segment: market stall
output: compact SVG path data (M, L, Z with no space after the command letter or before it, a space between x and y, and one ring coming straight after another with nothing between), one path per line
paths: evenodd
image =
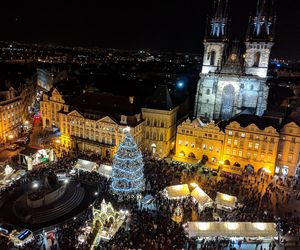
M164 191L167 198L172 199L181 199L186 198L190 195L190 191L188 186L187 184L184 184L180 185L175 185L166 187Z
M198 203L198 207L199 211L203 211L205 207L212 207L213 205L213 201L198 185L191 193L191 195L194 201Z
M237 197L222 193L218 192L217 191L217 195L215 201L217 205L217 208L225 211L230 212L236 208L237 198Z
M78 159L78 160L74 168L82 171L86 171L90 172L94 171L108 178L111 178L112 172L112 166L101 164L100 167L97 163L82 159Z
M29 147L27 147L19 153L19 163L26 166L28 170L32 170L34 166L44 163L50 162L54 161L54 154L53 149L44 149Z
M276 227L275 223L271 223L255 222L256 223L248 222L188 222L186 230L187 230L189 237L193 237L206 238L206 237L211 238L218 236L218 237L231 238L240 238L248 240L253 240L258 239L266 241L267 240L271 240L277 236Z

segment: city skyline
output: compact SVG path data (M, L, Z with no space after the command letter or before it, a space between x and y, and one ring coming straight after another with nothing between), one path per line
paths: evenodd
M41 6L36 3L8 3L2 8L3 14L0 18L0 26L2 31L0 35L0 40L10 40L41 43L53 43L67 45L107 47L126 49L142 49L202 53L203 49L202 44L206 23L206 17L211 13L213 5L212 1L198 1L192 0L187 3L182 0L176 1L154 1L147 3L123 3L119 1L115 1L98 6L90 1L69 3L63 2L52 2L48 5ZM274 51L271 56L287 59L298 59L300 55L300 50L297 45L300 41L299 31L300 27L295 20L299 11L294 1L288 0L286 1L276 1L276 9L277 19ZM255 0L244 2L232 0L229 3L229 15L231 19L230 35L232 39L237 38L243 42L246 32L249 15L254 13L256 4Z

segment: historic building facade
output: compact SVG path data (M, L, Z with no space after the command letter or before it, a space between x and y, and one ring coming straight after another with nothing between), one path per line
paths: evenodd
M29 118L30 108L34 101L35 95L35 89L33 85L28 83L29 84L22 84L18 91L12 87L7 87L0 91L0 143L11 142L13 139L17 138L22 130L22 126L29 122L28 120Z
M210 20L209 31L204 40L204 50L202 70L198 84L196 93L194 113L196 117L206 117L212 120L217 119L226 120L246 109L252 113L261 116L266 109L268 93L269 89L266 83L267 72L269 60L270 52L273 45L273 34L275 21L270 5L265 1L259 3L256 14L253 18L250 18L247 36L245 42L246 50L243 54L240 44L236 41L229 42L227 29L228 23L227 7L222 1L218 1L214 15Z
M175 144L176 135L177 113L179 107L173 105L169 92L166 86L162 86L158 85L153 95L150 99L142 109L143 120L145 120L143 128L143 143L145 151L151 152L152 154L161 158L168 156L173 149Z
M205 124L198 118L192 121L188 119L177 127L176 149L176 159L183 161L191 161L195 162L202 159L204 155L208 157L207 166L215 168L224 168L230 172L237 172L241 173L246 169L252 171L265 171L270 174L295 175L299 165L300 153L300 127L297 122L289 120L272 119L265 117L260 117L253 115L241 115L226 123L222 122L218 124L211 123Z
M93 152L98 154L105 158L111 159L123 138L124 130L129 128L137 144L141 147L142 141L142 128L143 122L140 109L136 107L133 96L128 98L106 94L92 93L84 92L66 101L56 88L48 95L44 95L40 105L43 124L44 128L54 125L58 127L61 132L61 147L67 150Z
M55 88L47 94L44 94L40 104L40 108L43 127L48 128L56 127L60 129L61 135L61 146L66 149L70 149L82 151L91 151L108 158L112 158L117 148L123 137L123 130L130 126L130 131L139 147L149 153L156 157L162 158L168 156L175 146L177 117L178 106L173 105L168 89L164 86L158 86L153 95L141 108L135 102L133 96L127 97L116 96L109 94L90 93L88 92L78 95L73 98L69 96L65 97L59 90Z

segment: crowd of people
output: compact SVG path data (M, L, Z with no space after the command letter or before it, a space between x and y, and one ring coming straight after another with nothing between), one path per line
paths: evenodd
M90 185L98 187L97 201L93 205L98 208L103 198L112 203L115 209L128 209L130 214L123 225L110 241L101 241L97 249L201 249L222 249L226 246L233 249L233 244L230 240L222 238L215 238L208 241L193 238L189 238L182 225L175 222L171 219L175 208L179 206L183 209L183 223L190 220L215 221L213 214L217 211L222 221L248 221L275 222L282 235L299 235L300 219L295 208L291 211L283 210L283 205L289 204L293 199L298 199L299 181L295 178L291 179L287 178L283 179L273 176L269 176L262 172L254 174L246 173L241 176L233 176L218 174L216 176L199 171L196 167L154 159L148 155L144 155L144 174L146 182L146 191L141 195L150 194L154 197L154 209L140 206L139 202L134 198L130 197L124 199L120 202L116 194L110 192L110 180L96 172L78 171L72 176ZM208 208L201 212L197 209L197 205L190 199L175 201L166 198L161 191L167 186L195 182L214 200L218 191L236 196L240 204L234 211L230 213L212 208ZM88 249L92 244L95 234L91 232L84 244L80 243L78 239L81 228L92 219L92 211L88 210L76 218L61 225L55 234L55 239L51 245L52 249L72 249L75 245L80 249ZM1 192L1 198L3 198L21 185L40 179L51 171L69 174L78 159L70 156L61 158L55 162L42 164L37 168L29 172L22 178L16 181L9 187ZM35 241L26 249L34 249L33 244L37 246L39 241ZM86 155L82 158L89 160L95 159ZM0 245L4 243L0 239Z

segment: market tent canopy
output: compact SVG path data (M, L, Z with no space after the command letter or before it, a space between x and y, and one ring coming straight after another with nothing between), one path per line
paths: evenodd
M217 236L222 237L276 237L276 227L275 223L266 223L258 222L254 223L250 222L188 222L187 230L188 230L189 237L213 237Z
M181 185L175 185L166 187L166 189L167 197L171 199L181 198L185 198L189 196L190 195L190 191L188 186L187 184L183 184Z
M111 178L112 174L112 166L101 164L98 170L98 172L102 175L103 175L108 178Z
M215 200L217 203L218 204L232 208L235 208L237 200L237 197L222 193L218 192L217 193L216 200Z
M77 164L76 162L75 168L85 171L97 171L99 169L99 165L97 163L86 160L80 159L78 159Z
M213 201L198 185L191 193L191 195L199 204L200 205L203 207L207 206L213 203Z

